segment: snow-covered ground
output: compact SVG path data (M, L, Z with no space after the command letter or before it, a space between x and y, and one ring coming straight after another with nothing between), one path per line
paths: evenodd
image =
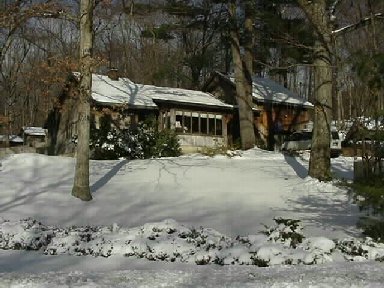
M91 187L94 199L90 202L83 202L70 196L73 181L74 159L33 154L20 154L1 159L0 176L0 247L6 248L41 243L39 251L0 250L0 287L337 287L381 287L384 278L382 263L371 260L384 256L384 247L357 241L360 232L355 225L360 213L346 191L332 183L321 183L307 176L308 155L293 157L253 148L234 157L218 156L211 158L197 154L174 158L127 161L91 161ZM300 219L305 239L298 246L273 235L288 228L280 225L275 226L274 217ZM340 157L332 160L333 171L339 179L352 179L353 158ZM351 257L344 252L350 242L336 242L352 237L358 247L369 247L363 256ZM262 260L272 267L260 268L254 265ZM265 226L272 227L269 236L259 233L266 230ZM364 262L348 262L347 259L359 260ZM41 224L32 220L20 221L27 218L38 220ZM298 265L282 265L289 263Z

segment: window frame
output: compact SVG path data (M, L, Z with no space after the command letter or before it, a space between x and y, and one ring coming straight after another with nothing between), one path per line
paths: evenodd
M224 126L222 122L224 118L223 114L215 112L199 111L179 109L175 109L175 130L177 134L198 135L202 136L219 137L223 137L224 130ZM181 129L177 130L176 123L176 116L179 116L182 115L181 127L185 127ZM210 123L209 119L213 119L214 124L213 133L211 133ZM205 127L206 132L202 132L202 126L206 126ZM217 125L217 121L221 121L221 125ZM189 124L190 127L186 127L186 124ZM197 117L197 124L196 120L192 120ZM186 118L190 118L189 122ZM204 121L206 125L202 125ZM220 134L217 133L220 132Z

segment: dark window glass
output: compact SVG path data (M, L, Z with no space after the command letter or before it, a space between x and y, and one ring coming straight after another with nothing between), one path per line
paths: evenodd
M215 135L215 120L214 115L209 115L208 124L208 134L211 135Z
M195 112L193 112L192 115L192 133L194 133L198 134L199 132L199 114Z
M339 135L338 132L334 131L331 132L332 138L333 139L339 139Z
M302 134L300 133L297 133L293 134L290 140L293 141L297 141L302 139Z
M183 120L184 118L183 127L184 133L191 133L191 113L189 112L184 112L184 115Z
M200 130L201 134L207 134L208 130L207 129L207 124L208 120L207 118L207 114L200 114Z
M222 136L222 120L220 116L218 120L218 118L216 118L216 131L215 135L220 136ZM217 115L216 117L218 117Z
M304 132L303 135L303 139L301 140L311 140L312 138L312 132Z

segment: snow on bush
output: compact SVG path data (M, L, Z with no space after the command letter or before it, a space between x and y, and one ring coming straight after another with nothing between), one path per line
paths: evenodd
M153 121L149 120L145 122L140 122L127 128L122 130L116 128L110 115L106 115L100 118L100 126L98 130L93 124L91 130L91 155L93 159L100 160L109 160L122 158L133 159L142 159L156 157L172 157L179 156L181 152L180 144L174 131L168 130L156 131L157 124Z
M62 254L82 256L89 255L96 257L112 257L116 255L123 255L129 257L142 258L152 261L160 261L194 263L200 265L212 264L227 265L255 265L264 267L276 265L315 264L332 261L341 253L346 261L359 261L369 259L384 261L384 244L375 243L372 239L359 240L355 239L347 239L336 242L324 237L305 238L301 232L302 228L298 220L284 219L275 219L276 225L257 235L250 235L233 239L209 228L188 228L171 219L155 223L148 223L142 226L128 229L120 227L116 224L109 226L91 226L63 228L45 225L33 219L27 219L13 222L0 219L0 249L13 249L38 250L47 255L58 255Z
M384 262L384 243L380 243L376 242L370 237L366 237L365 239L361 240L350 238L341 240L337 242L337 248L345 254L347 259L351 261L359 261L367 259L370 260L375 260L379 261Z
M287 219L281 218L273 218L277 225L270 227L265 227L266 229L265 233L270 241L282 243L284 246L289 247L295 248L299 243L303 243L302 242L305 237L302 233L303 226L300 224L300 220Z

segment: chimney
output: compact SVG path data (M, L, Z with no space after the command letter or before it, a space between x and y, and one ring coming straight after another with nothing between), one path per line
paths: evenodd
M107 71L107 76L112 80L116 81L119 80L118 69L114 68L110 68L108 72Z

